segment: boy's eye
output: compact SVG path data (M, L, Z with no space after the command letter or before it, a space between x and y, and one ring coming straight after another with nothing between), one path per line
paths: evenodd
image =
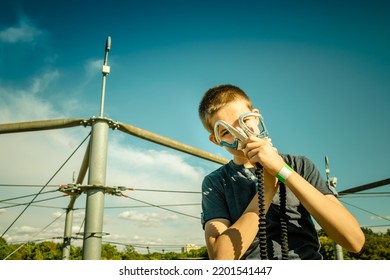
M230 134L231 133L227 130L223 130L220 132L220 136L223 137Z
M244 123L251 122L249 121L254 121L255 119L255 117L251 116L249 116L243 119Z
M256 117L252 116L251 116L244 118L243 121L246 126L253 126L257 124L256 119L257 121Z

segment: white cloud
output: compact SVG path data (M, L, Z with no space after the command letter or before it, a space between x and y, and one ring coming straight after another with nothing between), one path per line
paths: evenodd
M52 70L54 71L49 71L42 73L39 77L35 77L33 80L31 87L30 92L34 94L38 94L46 91L48 87L58 79L60 75L58 70Z
M28 42L34 42L36 39L44 34L44 31L41 30L32 24L29 20L25 19L22 19L18 24L14 26L8 27L0 31L0 41L1 41L9 43Z
M110 143L109 150L111 163L112 161L116 168L117 175L122 174L119 178L128 180L130 179L134 187L147 186L156 188L180 186L182 188L188 188L195 185L199 185L204 175L205 171L201 168L189 164L185 161L186 157L181 153L167 149L158 150L156 149L145 149L137 148L128 144L120 135L119 138L113 138ZM119 176L113 176L115 179Z
M39 231L39 229L34 227L28 226L20 226L22 227L17 227L16 230L21 234L31 234L35 233Z
M103 63L103 59L91 60L93 59L89 60L85 63L84 67L87 78L89 78L93 76L95 76L100 73L101 74Z
M47 119L59 116L58 111L47 101L41 98L41 94L45 92L49 86L57 80L59 76L59 72L55 70L56 71L47 71L40 76L33 79L29 86L25 88L5 87L0 87L2 94L0 97L0 123L11 123L21 121L26 121Z
M120 214L119 217L126 220L138 222L141 226L161 226L163 223L177 220L177 216L175 215L164 215L153 212L141 213L143 212L135 211L125 211Z

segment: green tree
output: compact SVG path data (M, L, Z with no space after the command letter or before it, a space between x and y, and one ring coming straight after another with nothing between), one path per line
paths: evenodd
M129 245L126 245L124 251L122 253L122 259L125 260L140 260L145 259L145 256L141 254L140 254L135 250L133 246Z
M117 247L109 244L102 244L101 251L101 259L104 260L120 260L121 258L121 254L118 252Z
M8 245L5 239L1 237L0 240L0 259L3 260L7 257L12 253L12 249L10 245Z
M82 248L78 246L71 246L69 259L72 260L82 260Z
M333 241L325 235L319 237L321 245L320 250L320 252L325 260L334 260L335 258L333 243Z
M385 234L381 233L377 233L368 228L362 228L362 230L365 235L366 241L362 249L359 253L355 253L349 252L343 249L343 256L345 260L390 260L390 229ZM320 252L323 255L325 260L331 260L335 259L334 255L333 241L327 237L323 231L319 231L321 246Z
M62 259L62 243L56 243L47 241L39 243L30 242L25 244L8 244L4 238L0 238L0 255L1 259L7 258L7 260L58 260ZM208 259L206 246L199 249L184 253L166 252L157 252L145 254L141 254L135 250L133 246L129 245L125 246L123 250L120 250L115 246L108 244L102 244L102 249L101 260L158 260L162 259L169 260L173 260L193 258L198 259ZM358 253L350 253L343 249L343 255L345 260L351 260L355 259L364 260L390 260L390 229L383 233L377 233L368 228L363 228L366 239L363 249ZM333 241L322 231L318 231L321 245L320 251L325 260L335 260ZM82 248L79 246L71 246L69 259L74 260L82 260Z
M366 241L364 246L360 253L348 253L356 259L367 260L390 260L390 236L387 235L369 234L366 237Z

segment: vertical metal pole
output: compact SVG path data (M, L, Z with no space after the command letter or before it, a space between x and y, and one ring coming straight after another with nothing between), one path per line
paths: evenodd
M104 202L106 178L107 153L108 139L108 133L109 125L107 120L103 118L104 114L104 105L106 78L110 71L110 67L107 65L108 57L108 53L111 47L111 39L109 36L106 41L105 53L102 71L103 76L101 100L99 118L92 119L92 130L90 146L89 174L88 183L89 186L86 192L87 199L86 201L85 224L83 250L83 260L99 260L101 257L101 249L103 230L103 224Z
M328 158L329 157L325 156L325 169L327 177L327 184L328 186L337 197L338 195L338 194L335 188L336 188L336 183L337 179L334 177L331 178L329 177L330 171L329 167ZM336 260L343 260L343 253L342 248L340 245L333 241L333 244L334 252Z
M104 195L105 196L106 171L107 155L108 131L109 126L105 119L96 119L92 125L92 129L90 153L88 187L86 194L86 201L85 224L83 250L83 260L99 260L101 256L101 249L103 229Z
M70 202L68 206L67 211L65 223L64 237L63 244L63 260L69 260L70 254L71 243L72 235L73 215L74 211L74 206L75 202L79 195L80 194L73 194L72 193ZM76 183L77 184L81 184L84 180L86 173L88 169L89 162L90 146L90 142L89 142L82 162Z
M335 242L333 242L335 254L336 260L341 260L345 259L343 258L343 254L342 247L338 244Z
M110 68L107 64L108 60L108 54L111 48L111 38L112 37L108 36L106 42L105 54L104 59L102 71L103 75L102 82L102 87L101 98L100 111L99 116L102 117L103 117L104 107L105 93L106 77L109 73L110 72Z
M74 210L73 208L75 201L77 197L76 196L72 196L70 202L66 211L67 211L66 216L64 234L63 247L63 251L62 259L65 260L69 260L70 255L70 251L72 235L73 214Z

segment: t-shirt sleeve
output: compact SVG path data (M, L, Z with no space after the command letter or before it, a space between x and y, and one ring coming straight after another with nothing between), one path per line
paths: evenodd
M208 175L204 179L202 183L202 208L201 221L203 228L207 221L217 218L221 218L230 219L229 214L227 209L226 200L220 185L218 185L215 181L213 182L212 176Z

